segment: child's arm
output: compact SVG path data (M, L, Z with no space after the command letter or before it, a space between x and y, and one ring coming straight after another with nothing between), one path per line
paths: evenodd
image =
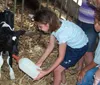
M50 40L47 48L42 56L37 63L38 66L41 66L44 61L48 56L50 54L54 47L55 42L55 38L52 34L50 37Z
M59 45L59 55L55 62L51 67L51 68L48 69L48 73L49 73L53 70L58 66L59 66L62 61L63 60L65 55L66 49L67 44L65 43L63 43Z
M92 85L98 85L99 82L100 84L100 67L95 74L94 79L94 84Z
M84 68L83 68L81 72L79 72L78 79L79 82L83 79L87 71L95 67L96 66L98 65L93 61L91 63Z
M62 43L64 44L60 44L59 47L59 55L56 61L55 62L49 69L45 70L40 70L40 74L38 76L35 80L38 80L48 74L52 71L58 66L59 66L62 61L64 58L66 50L66 45L67 47L66 43Z

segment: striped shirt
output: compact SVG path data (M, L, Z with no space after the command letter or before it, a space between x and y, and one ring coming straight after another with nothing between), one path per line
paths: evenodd
M81 7L79 9L79 14L78 19L82 22L90 24L94 24L94 10L87 2L87 0L83 0L82 3Z

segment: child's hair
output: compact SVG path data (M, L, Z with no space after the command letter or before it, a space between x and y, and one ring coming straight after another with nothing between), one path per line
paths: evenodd
M100 7L99 7L97 8L96 9L95 13L95 17L99 22L100 20Z
M47 24L48 22L49 26L49 31L52 32L58 29L60 25L60 23L59 19L56 14L52 11L46 8L38 10L37 10L35 14L34 19L35 21L43 24Z

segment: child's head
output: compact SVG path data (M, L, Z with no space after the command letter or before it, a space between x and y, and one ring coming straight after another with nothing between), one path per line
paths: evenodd
M95 25L95 30L98 32L100 32L100 7L98 7L95 12L95 22L94 27Z
M48 31L52 32L58 29L60 25L60 22L56 14L50 10L45 8L45 9L38 10L35 14L34 19L39 29L45 32L49 32Z

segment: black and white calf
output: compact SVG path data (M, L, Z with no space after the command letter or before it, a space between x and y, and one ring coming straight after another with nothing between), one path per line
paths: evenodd
M7 51L9 55L8 54L7 62L9 66L10 72L10 77L11 79L15 79L14 70L13 72L12 63L12 54L16 54L17 56L18 52L18 38L19 38L21 34L22 36L25 32L25 30L22 30L14 31L14 28L11 28L10 25L5 22L1 22L0 25L0 77L1 75L1 68L3 64L3 60L2 53L6 52Z

